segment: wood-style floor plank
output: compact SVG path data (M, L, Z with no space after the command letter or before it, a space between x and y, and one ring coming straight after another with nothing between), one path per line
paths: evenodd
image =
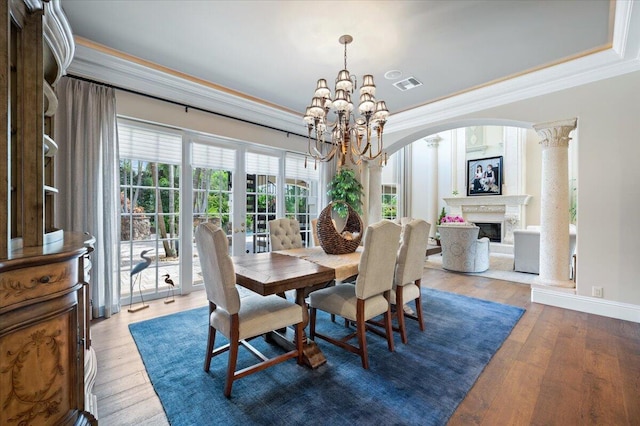
M640 425L640 324L622 321L531 303L529 286L498 280L425 268L423 286L522 307L527 310L506 341L490 362L450 420L449 425L594 424ZM92 326L93 345L98 359L98 374L94 391L98 398L99 425L168 425L166 416L150 382L128 328L129 323L206 305L205 293L200 292L185 296L176 296L176 303L164 304L162 300L150 302L151 308L129 314L125 306L122 312L107 320L93 321Z

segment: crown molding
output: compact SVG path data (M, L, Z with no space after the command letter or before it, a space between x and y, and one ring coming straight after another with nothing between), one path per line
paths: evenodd
M562 63L518 76L402 112L391 115L385 127L385 136L491 108L640 70L640 46L634 34L640 31L640 11L632 15L633 1L619 1L615 2L614 28L611 45L593 53ZM180 73L151 64L81 39L76 39L75 56L68 69L68 73L98 81L118 87L205 109L233 117L254 122L298 134L306 134L306 129L299 115L262 100L253 98Z
M53 0L48 2L44 3L45 12L44 17L44 37L45 41L49 46L58 66L58 72L55 79L52 84L53 86L64 73L71 63L75 52L75 44L71 28L63 11L59 0Z
M306 128L300 115L279 109L265 102L265 103L208 85L198 81L142 61L137 61L95 45L76 40L76 54L67 71L70 74L90 79L120 88L146 94L240 119L262 124L278 129L298 134L306 134Z

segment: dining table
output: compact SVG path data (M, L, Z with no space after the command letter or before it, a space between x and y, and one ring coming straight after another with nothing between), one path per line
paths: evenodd
M312 247L232 257L235 269L237 284L263 296L275 294L284 295L285 291L294 290L296 303L304 307L304 327L308 324L309 318L307 305L305 299L309 292L331 285L337 280L341 282L357 275L361 251L361 247L354 253L334 255L326 254L321 247ZM303 359L310 368L316 368L326 362L325 356L313 341L304 336ZM289 350L294 346L295 331L291 328L287 328L269 333L268 340L278 344Z

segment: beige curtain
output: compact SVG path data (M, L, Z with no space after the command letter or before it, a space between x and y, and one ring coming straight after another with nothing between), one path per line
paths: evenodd
M109 317L120 310L118 246L119 216L119 169L115 89L71 78L63 77L56 87L59 104L55 119L55 139L60 148L56 157L56 180L58 188L56 218L57 224L61 229L86 232L96 237L95 250L91 256L91 286L92 312L94 317Z

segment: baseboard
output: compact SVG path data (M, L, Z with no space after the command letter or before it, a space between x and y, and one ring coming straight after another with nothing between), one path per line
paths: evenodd
M617 319L640 323L640 306L619 302L578 295L562 291L552 288L546 288L538 286L532 286L531 291L531 301L537 303L593 314L604 316Z

